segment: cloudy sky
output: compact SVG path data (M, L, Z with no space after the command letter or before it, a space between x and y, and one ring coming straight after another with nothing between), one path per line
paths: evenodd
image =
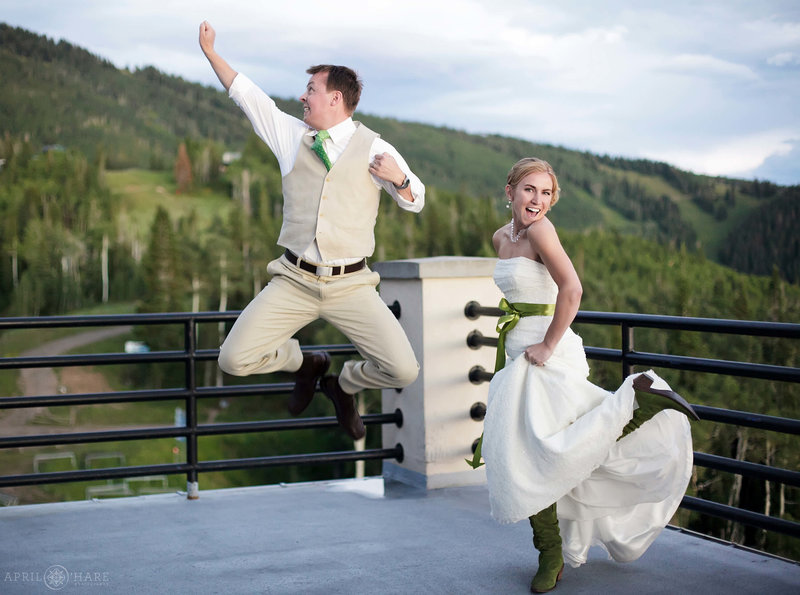
M691 171L735 177L767 179L782 184L800 184L800 3L796 0L564 0L545 2L530 0L371 0L307 1L271 0L228 2L204 0L0 0L0 21L81 46L124 69L149 65L194 82L220 87L197 44L198 25L206 19L216 28L218 53L276 97L298 97L307 82L306 67L318 63L341 63L355 68L366 82L359 111L480 133L495 133L597 153L665 161Z

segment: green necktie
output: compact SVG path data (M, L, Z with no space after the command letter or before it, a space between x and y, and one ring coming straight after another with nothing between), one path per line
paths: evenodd
M323 140L330 138L330 133L326 130L319 130L311 147L311 148L320 158L325 165L327 170L330 171L332 165L323 145Z

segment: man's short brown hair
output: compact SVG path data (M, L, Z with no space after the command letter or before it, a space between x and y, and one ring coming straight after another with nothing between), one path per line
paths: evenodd
M317 65L306 69L308 74L312 75L322 72L327 73L326 91L337 91L341 92L343 97L345 106L350 114L354 112L358 104L363 84L357 73L348 67L336 65Z

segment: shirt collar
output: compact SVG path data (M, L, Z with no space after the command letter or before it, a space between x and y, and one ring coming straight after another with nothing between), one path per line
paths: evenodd
M328 129L331 140L334 144L338 143L341 139L346 138L354 132L356 127L352 117L348 117L348 118ZM316 136L318 131L311 128L307 134L310 136Z

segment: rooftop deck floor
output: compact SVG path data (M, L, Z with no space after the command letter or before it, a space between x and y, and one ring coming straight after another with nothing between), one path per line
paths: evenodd
M167 593L527 593L536 558L528 524L500 525L490 519L486 487L449 488L425 493L401 489L384 490L381 478L204 491L196 501L188 501L183 494L166 494L119 499L9 507L0 509L0 594L64 592ZM765 593L772 595L800 592L800 565L667 528L639 561L621 564L608 560L601 548L593 548L589 563L577 569L567 568L556 593Z

